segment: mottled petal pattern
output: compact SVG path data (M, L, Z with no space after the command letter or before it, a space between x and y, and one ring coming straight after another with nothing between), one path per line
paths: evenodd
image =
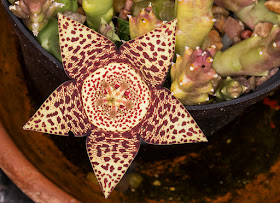
M79 89L82 89L75 83L77 82L67 81L57 88L46 100L29 121L25 125L23 128L26 130L31 130L46 133L60 135L68 135L69 130L73 132L75 136L83 136L90 133L90 130L95 127L89 122L87 117L84 111L82 100Z
M144 80L149 84L155 87L160 87L164 82L172 60L173 59L175 43L175 32L177 20L176 19L140 37L134 39L124 44L120 47L121 57L125 58L135 64L135 66L142 75Z
M154 89L153 94L151 107L151 111L147 114L146 119L142 124L142 129L141 138L146 142L152 144L176 144L198 142L207 142L207 140L203 133L189 113L185 108L176 98L172 96L170 91L166 89L159 89L161 90Z
M106 199L112 191L119 182L127 170L137 153L139 149L140 145L140 140L137 136L129 134L128 132L121 134L112 133L108 132L96 132L87 137L87 149L89 158L93 168L95 174L98 180Z
M59 35L60 45L62 60L65 70L69 77L74 78L72 79L82 80L99 68L109 63L112 59L117 57L117 48L112 41L104 37L104 36L77 22L59 14Z

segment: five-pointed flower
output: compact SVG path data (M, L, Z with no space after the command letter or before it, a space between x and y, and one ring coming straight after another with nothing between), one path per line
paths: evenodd
M25 124L24 129L66 136L71 131L76 136L87 136L86 146L91 164L106 199L123 176L139 150L141 140L151 144L165 144L163 145L208 141L200 129L183 105L166 89L161 87L165 79L174 54L176 19L140 37L125 43L119 49L108 39L85 26L59 14L59 33L62 58L65 71L72 80L66 82L59 86L46 100L30 120Z

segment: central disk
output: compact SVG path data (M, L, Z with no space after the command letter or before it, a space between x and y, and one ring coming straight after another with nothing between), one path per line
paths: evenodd
M82 89L82 97L85 110L90 121L93 125L106 131L121 132L130 130L138 124L144 117L149 107L151 95L148 86L143 82L141 78L128 64L118 63L111 63L104 67L97 70L85 80Z

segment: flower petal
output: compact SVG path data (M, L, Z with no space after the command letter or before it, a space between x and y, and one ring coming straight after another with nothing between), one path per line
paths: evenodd
M99 68L109 63L109 61L117 56L117 48L114 43L102 35L79 23L66 17L61 14L58 14L60 46L62 58L62 60L65 70L69 77L79 80L80 79L84 79L90 74Z
M155 87L160 87L164 82L170 65L174 55L175 43L175 33L177 20L176 19L148 33L143 36L136 38L124 44L120 47L121 57L126 58L132 63L134 64L136 69L141 72L145 81L149 84Z
M185 108L174 96L172 96L170 91L164 88L160 89L153 89L152 104L151 103L150 113L146 117L142 124L142 129L141 138L146 142L152 144L177 144L197 142L206 142L207 140L203 133L187 110Z
M68 132L71 131L77 136L82 136L88 134L93 127L91 123L89 123L88 119L84 111L83 106L82 100L79 89L81 89L80 85L77 85L76 82L68 81L58 87L46 100L29 121L22 127L26 130L31 130L46 133L61 135L68 135Z
M119 182L132 162L138 151L140 146L140 140L138 136L132 135L127 132L120 134L105 132L96 132L87 137L87 149L89 158L93 168L95 174L98 180L105 197L106 199L112 191Z

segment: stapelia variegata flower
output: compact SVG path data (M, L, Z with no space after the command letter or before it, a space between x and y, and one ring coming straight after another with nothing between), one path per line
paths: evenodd
M171 21L148 33L123 44L119 49L108 39L87 27L59 14L59 31L62 60L65 71L72 80L66 82L59 86L47 99L31 119L25 124L24 129L66 136L71 131L76 136L87 136L86 145L91 164L106 199L123 176L139 150L141 139L147 143L165 145L208 141L201 130L183 105L165 88L161 88L167 74L174 53L176 20Z

